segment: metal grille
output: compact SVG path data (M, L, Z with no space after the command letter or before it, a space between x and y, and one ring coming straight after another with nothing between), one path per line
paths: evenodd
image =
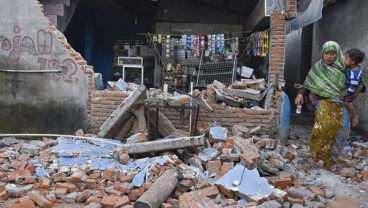
M229 85L235 80L235 76L237 63L238 45L238 38L230 38L228 39L220 39L222 40L212 39L211 42L200 42L200 49L197 53L190 49L185 48L185 43L179 42L179 45L174 47L172 45L175 41L171 40L169 44L162 44L162 56L164 64L169 63L175 63L179 64L183 67L187 67L191 69L195 68L197 70L185 72L182 74L190 74L195 87L205 87L209 84L213 84L214 79L224 84ZM218 53L218 46L221 42L223 48L221 49L225 50L225 44L232 50L227 57L223 55L228 53ZM163 75L168 74L164 68ZM162 42L165 43L166 39Z
M196 87L205 87L209 84L212 84L214 80L221 82L226 85L232 84L235 79L235 75L236 71L237 61L236 59L238 51L238 38L233 38L231 39L227 39L232 45L232 49L233 53L230 54L226 57L222 55L216 55L218 54L213 55L203 54L206 52L202 50L201 53L200 62L197 73L197 78L195 84Z

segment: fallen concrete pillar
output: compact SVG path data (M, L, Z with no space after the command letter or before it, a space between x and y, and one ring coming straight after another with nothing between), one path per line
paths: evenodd
M117 136L121 130L121 127L128 122L128 121L133 115L132 110L138 108L141 103L138 101L142 101L147 98L146 93L146 87L142 85L141 85L127 97L103 124L100 128L100 132L98 134L99 137L106 138L115 138L116 134Z
M163 151L170 150L186 148L191 147L203 146L205 144L203 136L198 136L194 137L184 137L154 141L146 142L131 144L126 144L116 149L115 151L119 151L122 147L123 148L127 150L129 154L134 154L147 153Z
M134 208L159 208L163 202L167 201L166 200L174 190L178 184L178 174L176 170L174 169L169 169L171 170L166 170L161 177L157 179L151 187L136 201L134 205Z

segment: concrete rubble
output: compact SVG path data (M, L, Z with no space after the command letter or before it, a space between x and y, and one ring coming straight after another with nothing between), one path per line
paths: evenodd
M170 144L171 138L161 139L156 142L169 142L164 148L153 151L139 152L137 147L129 149L128 145L141 145L155 141L127 144L114 140L95 138L91 135L91 139L59 137L55 139L43 137L33 141L23 140L13 137L5 137L0 140L0 199L2 207L111 207L181 207L185 208L198 207L327 207L340 207L345 204L359 206L359 200L348 196L344 198L332 187L327 187L324 183L323 175L331 174L343 184L357 187L363 195L368 189L368 166L367 162L368 144L360 141L358 137L351 137L350 145L344 149L345 155L340 158L345 167L339 172L326 171L311 162L306 145L306 140L291 140L289 145L285 146L268 135L248 134L248 129L239 126L235 127L236 131L218 126L207 131L212 133L192 138L197 138L196 142L191 141L192 147L181 144ZM237 136L231 133L237 131ZM151 145L153 149L159 146Z

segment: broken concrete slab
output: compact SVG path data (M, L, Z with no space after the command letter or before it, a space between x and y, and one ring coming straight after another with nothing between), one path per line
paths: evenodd
M210 133L210 138L217 140L226 140L227 137L228 139L228 131L227 129L220 126L213 126L215 127L211 127L210 130L209 135Z
M232 128L232 134L233 136L237 136L247 138L249 134L249 129L246 127L242 125L238 124L239 125L234 125Z
M133 115L132 110L138 108L141 103L140 102L147 98L146 91L146 87L142 85L135 90L131 93L129 95L118 107L102 125L100 128L100 132L98 134L99 137L106 138L115 138L115 137L119 132L121 128Z
M257 195L266 196L274 192L273 188L269 184L266 178L261 177L257 169L249 170L245 167L239 164L238 164L221 178L215 182L215 184L223 186L233 191L238 195L243 198L249 195Z
M1 141L4 145L9 146L11 146L15 144L17 144L20 142L14 137L4 137Z

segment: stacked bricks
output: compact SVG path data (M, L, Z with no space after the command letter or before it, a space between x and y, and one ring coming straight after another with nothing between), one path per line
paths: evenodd
M281 13L273 13L271 16L271 38L270 55L269 68L269 82L274 83L277 73L279 79L283 79L284 77L284 72L285 50L285 23L286 25L285 15Z
M297 5L296 0L287 0L286 3L286 16L288 19L295 18L297 14Z
M125 98L129 96L129 94L125 92L117 91L92 91L91 94L91 120L89 132L97 134L99 131L100 126L102 125L124 100Z
M209 105L213 108L213 112L208 111L200 107L198 122L201 123L205 122L212 123L216 123L221 126L226 128L230 128L237 124L241 124L249 128L252 128L257 126L261 126L262 132L266 134L273 133L275 128L276 116L275 117L276 112L272 109L256 110L250 109L234 108L226 109L224 106L209 102ZM180 129L187 130L189 125L189 120L187 119L182 123L180 119L182 118L177 110L171 109L162 109L161 112L167 116L169 120L173 123L176 128Z
M94 78L93 73L89 73L87 74L86 74L88 82L88 89L87 106L87 111L89 127L90 127L92 119L91 111L92 107L91 100L92 102L92 91L94 91ZM86 65L88 66L86 67L93 71L93 66Z

